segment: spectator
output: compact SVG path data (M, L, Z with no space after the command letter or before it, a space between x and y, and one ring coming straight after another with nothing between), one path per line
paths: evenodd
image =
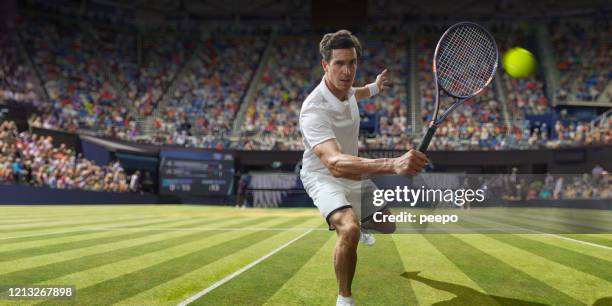
M141 191L140 180L140 171L135 171L130 177L130 179L129 188L131 192L139 192Z
M104 167L97 166L93 162L83 158L77 157L73 151L64 145L57 147L53 146L51 137L39 137L35 134L31 134L27 132L18 133L14 122L2 121L0 125L0 180L9 183L29 184L35 186L47 186L52 188L69 189L82 189L98 191L127 192L129 188L126 175L119 162L114 162Z

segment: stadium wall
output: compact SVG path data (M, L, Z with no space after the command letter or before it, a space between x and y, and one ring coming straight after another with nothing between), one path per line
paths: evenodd
M510 173L510 167L517 167L520 173L534 173L541 174L545 173L560 174L589 173L597 163L606 169L612 169L612 145L594 145L589 146L572 147L553 149L515 150L495 151L431 151L427 153L434 166L434 171L439 172L497 173ZM262 167L269 166L274 162L279 162L286 165L294 165L300 163L303 151L259 151L227 150L234 155L236 169L248 172L250 167ZM50 135L54 137L54 144L64 143L78 152L83 152L82 141L78 134L36 128L32 128L33 132L39 135ZM139 151L133 152L157 157L161 148L169 148L197 152L212 151L208 149L174 147L161 147L152 145L135 143L110 139L103 139L109 143L115 143L119 145L127 145ZM363 157L373 158L392 157L398 156L406 152L402 150L368 150L358 153ZM129 150L116 150L123 151L129 154Z
M52 143L55 147L59 147L62 144L66 145L66 147L73 149L77 153L83 153L81 142L78 134L61 131L55 130L32 127L31 132L40 136L51 136L53 139Z

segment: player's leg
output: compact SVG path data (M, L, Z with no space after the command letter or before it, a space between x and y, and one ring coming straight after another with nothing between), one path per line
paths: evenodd
M333 259L335 271L339 289L339 295L346 297L352 297L351 286L355 271L357 259L357 247L359 242L360 232L360 225L357 217L351 207L338 210L329 216L328 219L330 226L336 230L338 236L334 250Z
M347 199L347 188L331 176L313 174L302 171L301 176L305 189L327 222L330 230L335 230L338 236L334 250L333 257L333 262L339 289L338 294L337 305L355 305L351 295L351 285L355 271L357 256L357 246L359 242L360 230L359 218L351 204Z

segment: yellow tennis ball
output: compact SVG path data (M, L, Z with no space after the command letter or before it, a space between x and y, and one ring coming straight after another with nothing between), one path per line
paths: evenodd
M522 78L530 76L535 72L537 64L534 55L529 51L523 48L517 47L512 48L505 53L503 57L503 66L506 72L511 76L517 78Z

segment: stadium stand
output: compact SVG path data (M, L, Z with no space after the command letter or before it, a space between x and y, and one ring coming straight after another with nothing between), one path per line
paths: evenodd
M27 66L23 57L18 48L18 44L13 35L0 35L0 100L8 100L40 106L42 102L41 98L35 87L36 77Z
M504 88L506 104L510 115L515 118L524 119L524 114L543 114L552 111L550 103L545 93L544 82L541 72L529 77L519 79L511 77L502 69L501 74L502 78L498 81ZM528 40L525 33L530 31L524 26L518 26L514 24L499 24L494 26L493 32L500 51L501 56L512 47L521 46L527 47L531 50L535 50L535 47L529 48Z
M597 18L587 19L566 19L561 22L552 22L549 27L558 68L561 75L560 88L555 97L561 101L598 101L601 95L604 95L604 99L608 102L612 101L612 92L609 92L609 84L612 79L612 62L610 54L612 35L609 20L601 20Z
M322 71L319 62L318 45L315 37L281 37L274 41L271 53L265 65L263 74L259 80L255 80L256 92L252 100L246 101L246 111L244 123L242 127L242 139L240 147L249 150L268 150L272 149L287 150L302 150L303 146L297 123L301 104L312 89L319 84Z
M234 37L211 39L207 40L204 47L195 60L183 79L179 80L179 84L168 103L160 109L161 116L156 118L155 122L156 136L155 143L184 145L194 147L215 148L220 149L227 148L230 144L228 139L231 134L232 125L244 94L258 65L266 40L264 36L254 36L252 37Z
M539 176L530 179L524 176L517 180L516 184L511 186L507 186L504 191L504 198L511 200L552 200L601 199L612 198L612 177L609 173L599 166L599 168L595 167L592 174L574 175L553 175L549 173L545 177Z
M412 147L411 140L408 136L408 108L409 98L407 89L410 83L409 72L409 43L407 38L399 35L391 36L385 35L381 36L368 36L363 40L364 50L362 59L358 68L358 75L355 82L361 86L373 82L376 76L384 69L389 69L392 84L386 91L374 97L359 101L361 119L362 139L362 149L374 148L407 149Z
M178 33L162 33L143 37L144 42L142 47L145 51L140 68L138 80L138 88L139 98L135 100L139 115L143 116L147 116L151 114L162 95L168 88L180 69L192 55L195 45L189 36L185 37Z
M96 191L123 192L130 191L128 178L120 163L116 161L104 166L99 166L77 154L71 149L62 144L59 148L53 146L51 137L43 137L27 132L18 132L15 123L10 121L2 121L0 125L0 182L26 184L34 186L46 186L61 189L80 189ZM135 184L133 191L138 191Z
M225 27L212 39L194 43L193 35L165 30L159 33L141 33L129 27L118 28L82 22L77 28L73 24L44 17L26 15L18 21L18 37L2 36L3 81L0 92L3 99L31 103L41 110L29 119L32 126L156 144L219 149L234 148L248 150L302 150L303 146L297 125L299 108L306 96L318 83L322 74L317 47L319 36L296 34L270 37L267 32L247 27ZM527 79L514 79L500 71L500 76L480 97L467 102L440 127L431 146L431 150L483 150L520 149L610 143L609 131L592 122L593 118L568 119L552 107L543 71ZM360 102L361 122L360 149L408 149L420 140L420 131L412 131L411 113L416 112L417 128L426 126L432 114L433 88L430 63L436 40L442 28L436 25L423 25L412 44L409 37L398 35L394 27L372 27L366 35L360 35L364 48L355 85L360 86L370 82L384 68L390 68L394 86L384 94ZM609 26L601 27L602 31L588 30L602 22L582 19L561 24L553 23L548 28L561 76L561 90L555 95L584 100L602 100L610 83L609 58L604 51L610 48L605 38L610 36ZM531 46L537 55L541 52L527 35L526 25L507 25L500 23L491 26L502 52L515 45ZM415 48L417 72L413 81L410 70L411 45ZM417 88L417 109L411 110L411 88ZM264 67L261 76L254 78L258 66ZM544 123L532 121L534 117L547 117ZM27 52L20 56L19 40ZM43 85L43 92L37 92L36 83ZM266 48L270 49L269 56L262 56ZM250 87L255 94L246 97ZM235 125L235 119L244 119Z
M82 129L100 132L105 135L120 137L129 126L130 119L127 107L119 102L117 89L112 86L105 76L105 63L97 54L97 46L85 32L72 26L53 21L33 18L29 19L24 18L20 26L20 33L23 38L25 45L42 80L50 99L49 103L42 106L45 117L33 120L47 126L74 132Z

